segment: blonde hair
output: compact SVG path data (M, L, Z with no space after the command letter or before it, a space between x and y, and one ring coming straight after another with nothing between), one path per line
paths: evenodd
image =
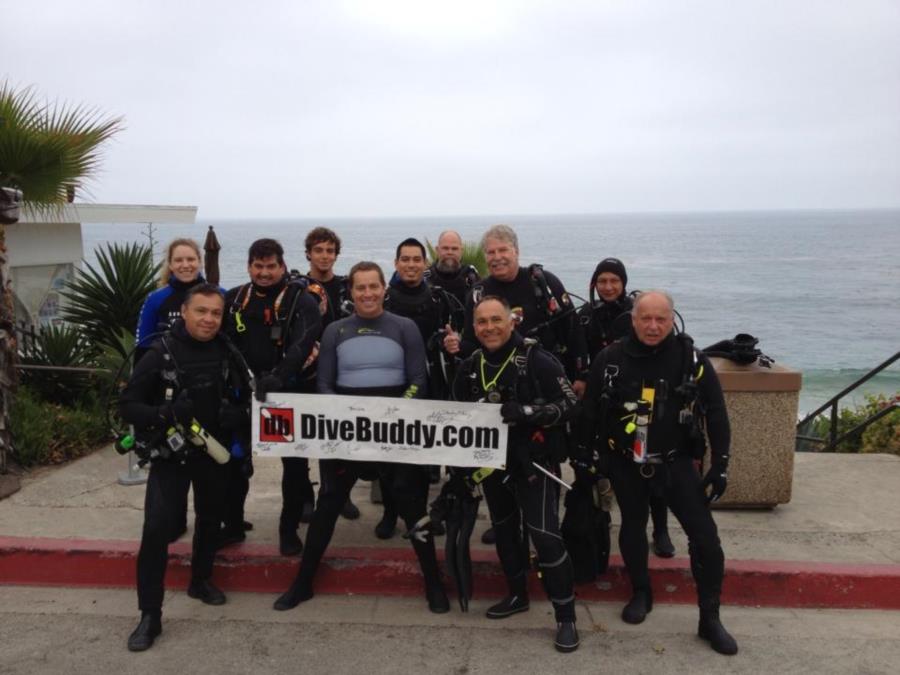
M176 238L167 245L165 260L161 267L159 287L164 287L168 285L171 274L169 266L171 262L174 251L178 246L187 246L193 249L197 255L201 269L197 272L202 274L203 256L199 245L195 240L188 238Z

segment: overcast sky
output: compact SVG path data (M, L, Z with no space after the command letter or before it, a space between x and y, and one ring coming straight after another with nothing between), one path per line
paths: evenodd
M789 0L724 2L720 0L512 1L343 0L240 3L33 0L1 3L0 80L33 87L44 97L93 106L125 118L126 128L108 148L103 174L92 186L93 201L198 205L200 217L372 216L900 206L900 3L896 0Z

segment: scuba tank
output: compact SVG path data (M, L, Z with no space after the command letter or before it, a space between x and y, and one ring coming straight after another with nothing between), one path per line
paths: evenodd
M632 449L633 462L641 464L646 464L649 458L647 440L648 442L648 430L650 418L651 403L645 399L641 399L636 402L626 404L626 409L635 414L634 421L626 425L626 432L634 431L634 439Z
M219 464L226 464L230 458L230 452L223 446L210 434L204 429L196 419L192 419L187 440L196 448L204 451L215 461Z

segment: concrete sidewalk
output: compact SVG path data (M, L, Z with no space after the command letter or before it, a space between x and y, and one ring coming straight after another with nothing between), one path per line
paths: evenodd
M471 613L429 614L420 598L320 596L290 612L273 612L269 595L232 593L223 607L207 607L178 591L166 593L162 634L150 651L138 654L127 652L124 644L138 617L133 590L0 587L0 672L32 675L64 673L181 673L225 675L250 672L318 674L445 673L449 674L504 673L670 673L842 673L895 674L900 656L900 612L881 611L724 607L722 620L740 644L737 656L719 656L696 636L697 608L672 604L655 606L643 625L633 627L619 620L620 603L578 602L576 610L582 646L573 654L558 654L552 647L554 624L549 603L533 601L530 611L502 621L489 621L482 615L489 602L475 600Z
M731 602L747 604L900 608L900 512L895 491L900 484L900 458L888 455L797 454L792 502L770 510L716 510L715 515L727 560L726 594ZM95 585L128 585L133 583L133 557L141 532L144 487L118 485L117 476L126 462L109 448L63 467L44 469L23 478L21 491L0 502L0 572L9 582ZM373 529L380 516L380 507L369 503L369 484L359 482L352 497L363 513L358 521L339 520L329 558L344 561L345 575L336 566L323 576L322 590L342 592L388 592L395 581L402 592L414 592L418 585L410 546L399 535L385 542L374 538ZM238 590L273 590L288 583L297 561L277 556L277 520L280 507L280 462L258 461L247 506L247 517L256 525L245 543L226 550L217 577ZM692 602L685 538L673 516L669 523L678 554L673 561L652 560L655 583L665 590L659 601ZM484 504L471 545L482 592L500 581L493 548L480 543L480 533L488 526ZM580 590L581 596L600 600L622 597L626 590L619 558L615 554L609 577ZM174 584L181 583L178 566L183 566L190 550L189 535L173 546ZM80 564L60 572L54 555L76 556ZM253 584L248 578L260 574L266 583ZM408 575L401 584L390 575ZM502 585L491 592L502 593Z

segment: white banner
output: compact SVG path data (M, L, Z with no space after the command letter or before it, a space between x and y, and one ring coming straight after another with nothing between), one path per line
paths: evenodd
M253 454L257 457L302 457L437 465L505 468L508 429L501 419L499 405L377 397L284 393L269 393L266 403L253 402Z

